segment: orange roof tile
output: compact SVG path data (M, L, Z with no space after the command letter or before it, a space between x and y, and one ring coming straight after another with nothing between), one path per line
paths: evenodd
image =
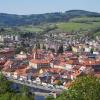
M51 62L48 60L44 60L34 59L30 61L30 62L38 64L46 64Z
M8 60L4 65L4 67L10 66L13 62L14 61Z
M96 61L95 59L83 59L83 62L80 63L84 65L89 65L89 66L97 64L100 64L100 61Z
M67 59L66 64L73 64L75 62L72 60L68 60Z
M19 75L26 75L26 73L27 69L25 68L23 69L17 69L15 72Z
M81 74L80 70L76 70L74 74L73 72L73 76L75 77Z

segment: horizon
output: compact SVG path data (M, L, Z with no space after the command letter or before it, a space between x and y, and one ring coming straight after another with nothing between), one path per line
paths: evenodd
M76 9L72 9L70 10L62 11L58 12L60 11L52 12L40 13L27 14L21 14L11 13L6 13L0 12L0 14L7 14L16 15L20 15L24 16L25 15L25 16L32 15L44 14L57 13L65 13L67 11L76 11L77 10L90 12L96 13L100 13L100 12L89 11L87 10Z
M59 12L63 12L71 10L83 10L87 11L100 13L100 5L99 7L100 1L94 0L90 1L92 0L74 0L76 1L70 0L63 0L63 2L60 0L42 0L44 1L40 0L25 0L21 1L17 0L10 0L10 2L7 0L0 0L0 13L15 14L20 15L24 15L39 14L50 13Z

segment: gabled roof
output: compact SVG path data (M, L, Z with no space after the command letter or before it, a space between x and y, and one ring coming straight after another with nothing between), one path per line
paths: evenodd
M40 64L47 64L51 62L48 60L42 59L44 60L40 59L34 59L30 61L31 63Z

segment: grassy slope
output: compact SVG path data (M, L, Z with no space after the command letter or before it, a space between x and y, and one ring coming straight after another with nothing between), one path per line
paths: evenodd
M8 33L17 33L18 31L21 32L38 32L36 33L44 31L46 28L55 26L56 25L58 29L65 32L78 31L85 31L94 29L98 27L100 27L100 17L91 17L93 18L89 17L82 17L80 18L74 18L69 21L70 22L65 22L53 23L49 23L41 25L35 26L29 25L25 26L21 26L17 27L17 30L15 29L10 28L6 29L10 32ZM97 35L95 34L99 35L100 35L100 34L99 30L98 32L93 34Z
M73 31L86 30L94 28L99 26L100 24L100 22L97 23L95 22L87 24L88 23L77 23L73 22L69 22L67 23L59 23L57 24L58 28L64 31L69 31L67 32Z
M86 30L90 30L100 26L100 17L98 18L93 17L91 18L87 17L89 18L85 17L81 17L83 18L76 18L72 19L67 23L58 23L57 25L59 29L66 31L73 31Z
M35 26L30 25L28 26L21 26L17 28L21 30L21 31L28 32L40 32L44 30L40 28Z
M100 17L96 18L96 17L89 18L91 17L84 17L80 18L76 18L72 19L68 22L63 23L65 22L53 23L51 24L53 25L56 25L58 28L59 29L66 32L75 31L79 31L79 30L83 31L86 30L90 30L100 26ZM44 25L34 26L31 25L27 26L23 26L19 27L20 30L25 31L35 32L39 32L43 31L46 27L51 25L50 23L50 25L48 24L42 24Z

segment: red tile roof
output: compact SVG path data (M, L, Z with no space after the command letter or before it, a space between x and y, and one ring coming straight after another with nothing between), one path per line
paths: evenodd
M17 69L15 72L19 75L26 75L27 68L22 68L24 69Z
M4 67L9 67L13 62L14 61L8 60L4 65Z
M82 63L81 64L88 66L99 64L100 64L100 60L90 59L84 59Z
M34 59L29 62L31 62L37 64L47 64L51 62L48 60L42 60L38 59Z

